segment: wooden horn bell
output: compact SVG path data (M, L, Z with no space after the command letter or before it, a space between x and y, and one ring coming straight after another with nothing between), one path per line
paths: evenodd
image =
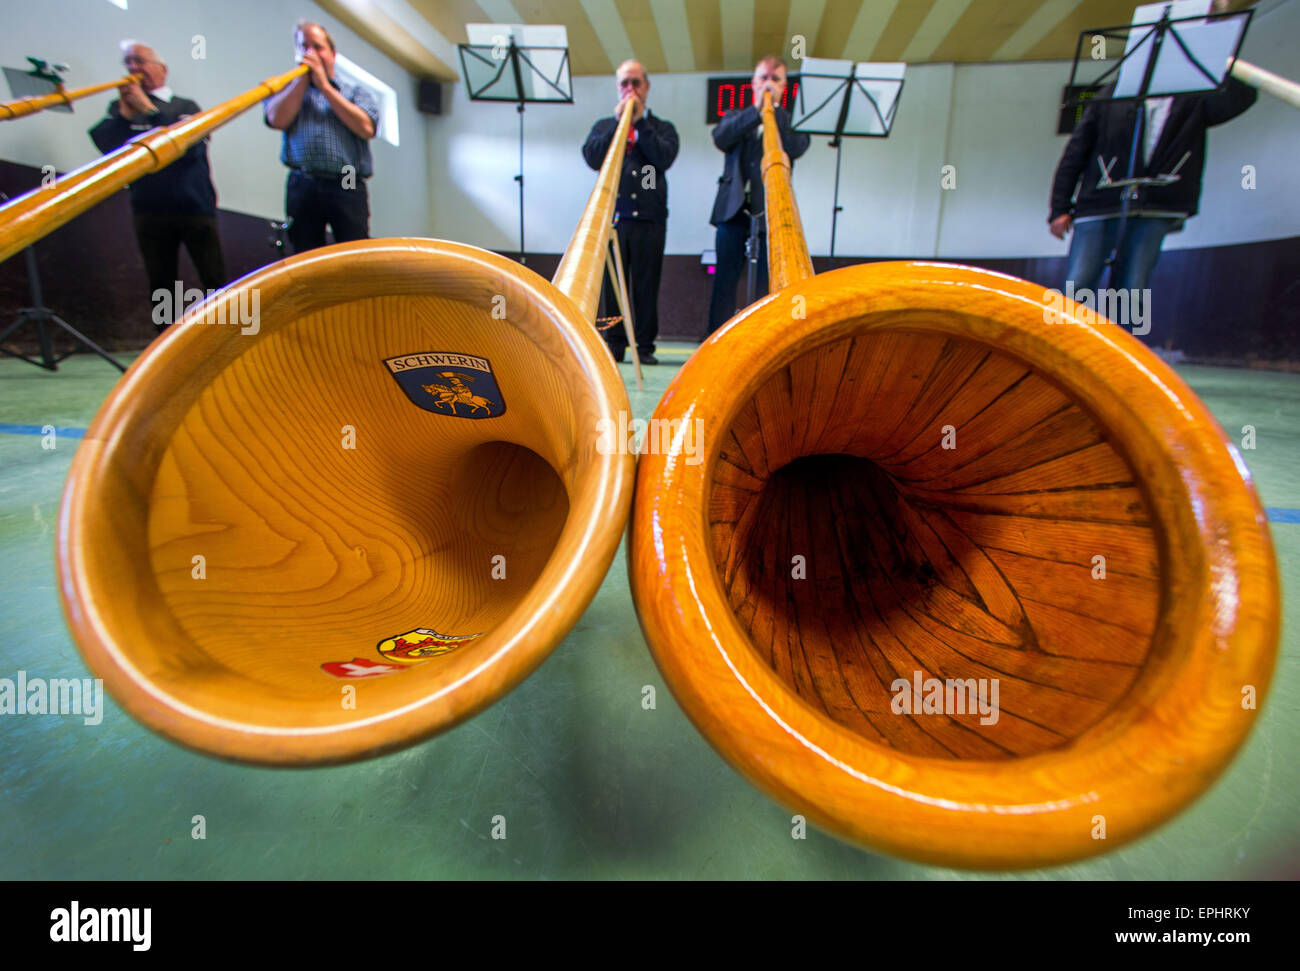
M1240 455L1202 404L1176 375L1132 336L1069 301L1055 324L1045 321L1052 293L1011 276L936 262L876 262L813 276L769 102L763 107L771 294L733 319L685 363L655 412L667 450L640 458L629 551L629 575L642 627L666 681L695 725L733 766L776 799L843 838L908 859L959 867L1004 868L1057 864L1113 849L1172 817L1212 783L1244 741L1267 689L1278 639L1278 577L1266 520ZM997 679L996 719L973 708L977 690ZM971 711L953 710L959 690L971 699Z
M99 411L75 457L59 518L58 554L64 611L85 659L119 702L148 727L193 748L232 760L283 765L338 762L374 755L430 736L480 711L527 676L565 636L594 596L618 547L630 508L633 457L597 452L599 423L631 410L620 378L592 323L631 111L628 107L555 285L503 257L458 243L423 239L372 240L320 249L279 262L232 284L192 311L137 360ZM405 390L390 367L418 366L440 362ZM240 327L252 300L261 303L258 328Z

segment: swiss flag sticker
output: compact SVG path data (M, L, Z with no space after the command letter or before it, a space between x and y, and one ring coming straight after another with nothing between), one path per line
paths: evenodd
M359 657L347 662L329 662L321 665L322 670L335 677L348 679L367 678L377 677L403 670L403 667L381 663Z

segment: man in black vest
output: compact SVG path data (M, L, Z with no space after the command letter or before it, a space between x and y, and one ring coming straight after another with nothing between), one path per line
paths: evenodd
M216 193L211 178L205 139L160 171L142 177L129 186L135 233L148 275L151 301L168 301L155 307L153 319L169 325L183 308L171 306L171 295L178 285L179 246L185 244L206 291L219 289L227 280L217 223ZM167 66L151 47L132 41L122 42L125 67L144 80L120 87L120 99L109 104L108 113L88 134L103 153L112 152L137 135L200 113L196 102L176 96L166 84Z
M809 149L810 135L790 130L790 113L779 105L786 89L786 64L779 56L767 56L755 68L752 83L754 103L745 108L729 111L716 126L713 133L714 145L727 155L710 222L716 227L716 267L709 312L709 335L721 327L736 311L737 285L746 267L745 243L751 232L751 213L759 217L758 296L766 294L768 286L764 213L765 200L761 173L762 147L760 106L764 90L770 89L783 148L792 164Z
M633 124L625 154L616 207L616 229L630 295L638 356L642 364L658 364L654 354L658 328L658 294L665 246L668 188L665 174L680 150L678 136L672 123L651 114L645 105L650 83L640 63L630 60L619 66L616 77L620 98L614 116L601 119L593 125L582 151L590 168L600 170L625 105L632 100ZM602 331L615 360L622 362L628 340L621 322ZM602 296L602 316L617 315L617 305L607 279Z

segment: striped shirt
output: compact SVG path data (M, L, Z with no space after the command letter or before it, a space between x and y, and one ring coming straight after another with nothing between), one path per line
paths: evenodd
M281 160L288 167L314 175L335 176L341 173L345 165L353 166L358 177L367 178L372 175L372 161L368 141L351 132L333 110L323 92L310 85L305 92L297 116L284 132ZM378 129L379 107L372 95L357 84L342 84L331 78L331 83L344 98L363 110Z

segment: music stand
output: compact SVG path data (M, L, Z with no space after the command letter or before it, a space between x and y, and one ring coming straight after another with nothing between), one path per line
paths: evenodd
M562 26L537 26L502 24L467 24L467 33L470 43L458 45L462 69L471 101L514 102L519 116L519 171L515 178L519 188L520 238L520 262L525 264L524 185L523 163L524 149L524 109L526 103L573 103L566 29Z
M805 58L801 63L798 92L793 112L792 129L806 133L832 136L829 145L836 150L836 159L829 264L834 267L838 213L843 209L838 203L843 137L889 137L902 92L905 64L900 62L860 63L844 60Z
M60 63L52 64L45 60L29 56L26 58L32 65L30 72L8 67L2 68L14 100L41 97L61 91L63 87L63 82L59 74L68 70L68 65ZM73 113L73 105L69 102L64 104L53 105L45 110Z
M1130 210L1144 186L1167 186L1180 180L1179 170L1191 152L1185 154L1169 173L1137 177L1136 162L1146 120L1143 105L1146 98L1209 93L1224 85L1237 55L1253 10L1210 15L1210 0L1173 0L1136 7L1131 24L1083 31L1079 37L1071 73L1071 86L1076 85L1087 37L1099 37L1125 41L1125 51L1120 59L1086 84L1106 85L1113 75L1115 87L1109 95L1095 95L1090 101L1138 101L1138 111L1125 178L1115 180L1110 176L1117 157L1108 164L1101 157L1097 159L1102 173L1097 188L1121 190L1121 213L1114 246L1103 265L1112 266L1124 241ZM1063 107L1078 103L1080 99L1069 99Z

